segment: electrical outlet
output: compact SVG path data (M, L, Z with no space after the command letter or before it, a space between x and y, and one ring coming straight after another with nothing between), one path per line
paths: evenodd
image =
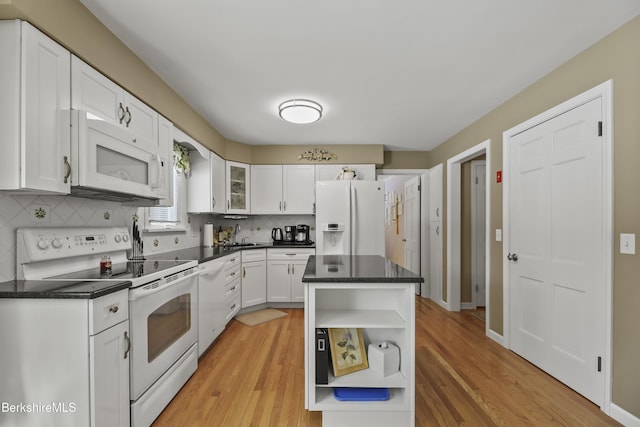
M501 242L502 240L502 229L496 229L495 234L495 239L497 242Z
M620 254L628 254L635 255L635 234L628 234L620 233Z

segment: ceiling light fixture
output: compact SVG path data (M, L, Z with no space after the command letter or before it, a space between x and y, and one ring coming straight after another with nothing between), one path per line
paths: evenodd
M305 99L293 99L282 102L279 106L279 116L286 121L297 124L306 124L315 122L321 118L323 109L319 103Z

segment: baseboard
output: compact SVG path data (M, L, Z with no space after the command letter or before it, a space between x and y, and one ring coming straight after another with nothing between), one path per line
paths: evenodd
M639 418L618 406L612 403L611 402L609 416L622 424L626 427L640 427L640 418Z
M489 330L487 334L487 336L491 339L495 341L504 347L505 346L504 341L504 337L501 335L492 330Z
M477 307L471 302L461 302L461 310L465 310L476 309Z

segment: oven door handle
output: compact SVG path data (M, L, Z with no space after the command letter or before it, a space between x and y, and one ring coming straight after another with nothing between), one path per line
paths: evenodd
M185 281L196 278L199 274L196 269L195 272L182 277L176 280L171 281L167 282L167 278L158 279L158 280L150 283L159 282L157 287L146 288L149 284L141 286L137 288L132 289L129 294L129 301L134 301L139 299L156 293L164 290L170 287L174 287Z

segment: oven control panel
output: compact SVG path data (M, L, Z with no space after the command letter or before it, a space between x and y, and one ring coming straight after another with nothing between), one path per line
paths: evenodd
M130 250L132 245L129 230L125 227L85 227L81 228L71 227L58 227L56 228L22 228L17 230L17 249L20 257L27 262L42 261L79 256Z

